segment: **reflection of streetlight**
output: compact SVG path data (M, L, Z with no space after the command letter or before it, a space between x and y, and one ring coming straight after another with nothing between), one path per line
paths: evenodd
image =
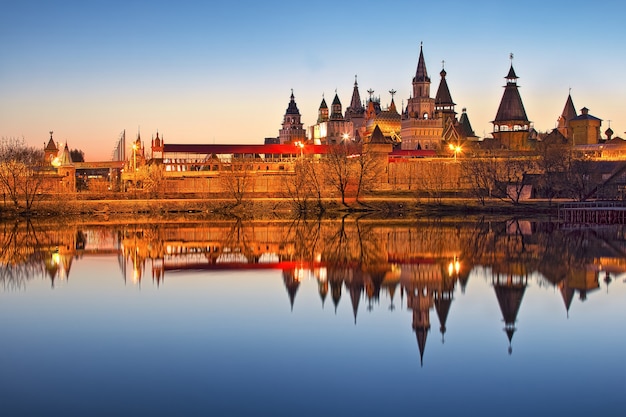
M300 148L300 158L304 157L303 156L303 153L304 143L300 141L296 141L295 143L294 141L294 145Z
M137 144L135 143L134 142L132 146L133 152L133 172L135 172L137 168L136 165L136 158Z
M454 155L454 159L456 163L457 158L457 154L462 150L461 146L457 145L449 144L449 149L453 151Z
M454 255L454 260L449 263L448 268L448 273L451 278L455 273L457 277L458 277L460 270L460 263L457 257L455 256Z

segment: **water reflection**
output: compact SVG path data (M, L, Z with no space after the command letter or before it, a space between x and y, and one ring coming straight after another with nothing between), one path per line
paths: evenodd
M28 280L45 278L54 289L61 282L68 286L73 263L92 257L115 257L119 264L120 277L129 285L141 286L148 277L159 289L182 271L212 274L215 270L272 269L281 271L290 310L296 308L302 281L315 279L322 309L329 297L335 311L342 302L349 302L355 325L362 311L406 309L412 316L411 324L422 364L431 327L431 313L437 316L441 341L445 342L447 319L456 296L463 296L470 276L484 276L489 282L499 305L503 326L510 354L518 316L529 283L555 288L560 292L567 315L576 295L583 301L600 288L602 281L608 290L615 278L626 271L626 241L623 227L568 230L550 222L511 221L418 220L414 221L378 221L346 217L340 221L255 222L239 220L185 223L179 222L152 224L33 224L29 222L3 224L0 235L2 247L0 281L5 291L28 290Z

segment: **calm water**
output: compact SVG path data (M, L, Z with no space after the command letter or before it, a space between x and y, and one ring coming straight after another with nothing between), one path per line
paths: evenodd
M146 224L2 224L2 269L0 285L0 415L203 415L308 416L469 415L495 416L626 415L626 241L623 228L564 230L553 224L524 221L376 221L348 219L334 222L252 222L228 221Z

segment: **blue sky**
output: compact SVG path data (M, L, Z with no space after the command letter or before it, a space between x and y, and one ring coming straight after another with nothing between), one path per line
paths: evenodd
M0 136L23 136L29 144L41 145L54 129L56 139L85 151L88 160L108 159L119 135L125 129L129 138L139 131L146 143L158 129L168 143L261 143L265 137L277 137L292 87L305 125L314 124L322 95L332 98L336 88L344 108L349 104L355 74L358 78L362 100L367 98L366 90L373 89L385 107L391 99L388 91L395 88L397 106L409 97L421 41L434 95L444 59L447 79L458 113L465 106L477 135L488 134L502 94L511 51L526 111L538 130L551 130L562 110L570 87L576 108L588 107L593 115L603 119L602 132L610 125L617 135L625 136L626 124L622 103L626 95L626 84L621 75L626 62L623 50L626 39L623 21L626 6L618 2L538 1L510 4L499 2L426 2L320 1L316 2L246 1L220 3L139 1L12 1L2 0L0 30Z

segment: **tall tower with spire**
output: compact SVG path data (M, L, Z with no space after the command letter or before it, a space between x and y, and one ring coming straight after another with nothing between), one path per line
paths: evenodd
M505 78L507 82L496 116L492 123L494 127L492 135L498 141L501 146L511 150L523 150L528 149L529 145L528 140L530 126L519 91L517 83L518 78L513 67L513 54L510 54L511 63L509 71Z
M356 76L355 74L355 79L352 96L350 104L346 109L345 116L346 121L350 121L353 125L352 137L356 137L356 133L359 129L365 125L365 108L361 100Z
M441 120L437 120L435 116L435 99L430 97L430 91L431 81L427 71L424 57L422 44L420 44L420 50L417 68L415 76L412 82L413 92L413 96L409 98L402 122L401 134L402 140L402 149L440 149L442 134L443 130Z
M291 92L290 101L283 120L282 127L279 131L279 140L281 144L287 143L304 142L306 139L306 132L301 121L301 115L295 101L293 90Z

